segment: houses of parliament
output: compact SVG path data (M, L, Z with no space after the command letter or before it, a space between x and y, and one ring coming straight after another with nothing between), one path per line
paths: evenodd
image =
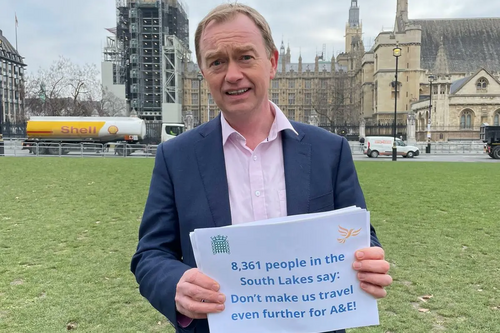
M479 132L481 124L500 125L500 18L411 19L408 9L408 0L398 0L393 30L379 33L370 49L365 49L363 42L359 0L352 0L345 30L345 51L329 59L325 59L324 54L318 54L312 62L304 62L300 54L297 62L293 62L289 47L281 43L277 75L270 84L269 98L280 107L290 120L313 124L355 139L374 134L391 135L396 111L397 134L413 141L427 141L479 140ZM183 113L193 115L195 124L204 122L217 116L219 111L210 95L205 82L201 79L197 65L190 62L184 65ZM398 78L396 82L396 61L398 65ZM400 57L395 58L395 49L399 51Z

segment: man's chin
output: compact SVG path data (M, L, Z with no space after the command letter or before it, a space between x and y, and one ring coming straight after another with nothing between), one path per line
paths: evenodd
M247 113L251 108L252 107L248 104L250 103L244 102L243 101L239 103L230 103L226 104L224 109L228 113L236 114L237 113Z

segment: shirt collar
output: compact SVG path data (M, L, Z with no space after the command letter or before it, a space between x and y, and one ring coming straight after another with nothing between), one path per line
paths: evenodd
M271 101L268 102L272 105L272 110L275 116L267 140L270 141L274 140L277 136L279 132L286 130L290 130L297 135L299 135L290 122L278 106ZM223 144L224 146L228 139L233 133L236 133L242 137L240 133L239 133L229 124L225 118L223 113L221 113L221 120L222 134Z

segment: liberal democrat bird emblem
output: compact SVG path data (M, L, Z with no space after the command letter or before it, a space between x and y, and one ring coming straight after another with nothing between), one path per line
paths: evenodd
M339 225L339 230L338 230L341 236L345 237L343 238L339 238L337 239L339 243L345 243L348 238L352 236L353 237L354 237L358 235L362 229L363 228L361 228L357 230L351 229L347 229L340 226Z

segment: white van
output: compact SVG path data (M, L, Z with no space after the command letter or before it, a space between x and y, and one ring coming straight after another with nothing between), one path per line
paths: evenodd
M392 156L392 150L394 138L393 137L371 136L365 138L363 149L363 153L370 157L376 158L380 155ZM396 137L397 154L404 157L412 158L419 155L419 151L418 147L414 146L409 146L402 140Z

